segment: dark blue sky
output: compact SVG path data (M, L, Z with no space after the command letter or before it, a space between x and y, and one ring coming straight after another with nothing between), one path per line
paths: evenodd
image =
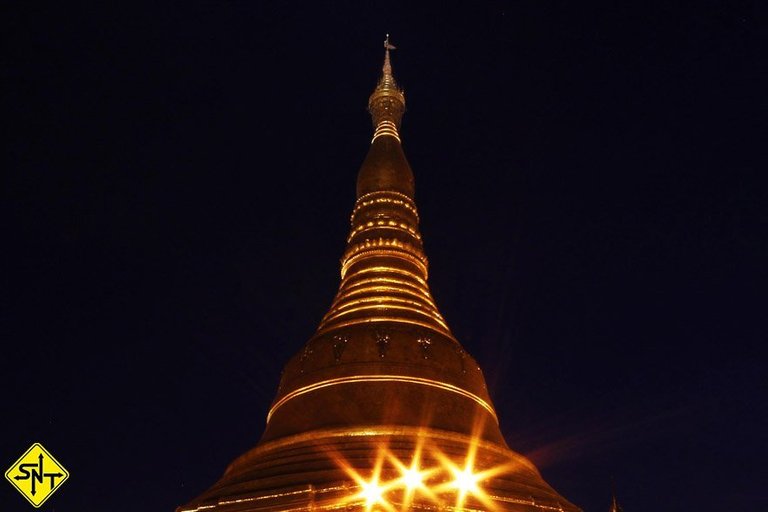
M434 297L456 336L482 365L510 447L532 458L552 486L587 512L608 510L611 477L626 511L759 510L768 507L766 376L766 115L767 8L758 1L614 4L571 2L490 2L436 6L365 2L285 6L243 1L138 2L25 2L2 9L2 71L4 268L0 322L5 385L0 463L9 465L33 442L42 442L73 476L41 510L172 510L214 483L228 462L258 442L283 363L310 337L335 293L357 172L372 133L365 105L380 70L384 32L392 33L394 71L409 103L402 130L404 148L413 168ZM2 510L30 510L9 485L0 485Z

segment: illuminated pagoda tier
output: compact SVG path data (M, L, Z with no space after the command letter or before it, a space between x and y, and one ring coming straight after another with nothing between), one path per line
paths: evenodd
M398 511L411 510L579 511L543 481L534 464L505 445L480 367L454 337L435 304L427 284L428 266L418 226L419 218L414 199L414 178L401 146L399 130L406 99L393 78L387 41L382 75L368 102L375 134L357 178L357 200L351 216L351 229L341 261L341 281L337 295L313 337L286 365L276 397L268 413L266 429L258 445L232 462L216 485L177 511L269 511L334 510Z

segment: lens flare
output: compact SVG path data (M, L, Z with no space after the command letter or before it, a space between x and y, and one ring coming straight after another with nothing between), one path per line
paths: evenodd
M482 483L496 475L504 473L507 469L506 465L489 467L477 466L477 453L482 439L481 434L483 425L482 420L475 423L473 435L467 447L467 451L462 459L456 461L455 457L450 457L443 453L436 447L433 451L434 456L439 460L442 468L453 478L437 486L434 491L443 496L447 494L455 499L453 507L459 510L465 508L466 501L470 498L482 505L483 509L492 512L498 510L498 506L483 487Z
M358 504L362 504L366 512L382 510L388 512L397 512L385 495L394 487L393 482L382 482L382 472L384 460L387 452L385 445L379 445L376 451L376 459L369 478L365 477L337 452L331 456L342 469L352 478L359 488L359 492L351 494L339 501L339 505L347 507Z
M365 500L366 508L371 509L375 505L382 502L384 489L376 481L361 484L362 490L360 494Z
M432 507L455 510L473 509L498 512L499 506L493 493L493 477L518 471L517 462L511 460L507 462L489 464L488 456L479 456L483 442L479 429L469 438L463 453L454 449L449 453L445 453L425 436L419 435L412 452L401 444L391 445L389 440L383 440L371 446L375 454L375 460L355 468L351 462L336 451L328 453L356 484L354 490L339 499L338 508L358 507L365 512L406 512L417 508Z
M417 443L409 466L407 466L394 455L390 452L387 453L387 457L393 466L398 469L401 475L400 481L404 486L407 492L411 494L417 489L424 487L424 481L428 474L428 472L421 469L421 456L423 448L423 440L419 439Z
M478 484L479 477L477 474L473 473L471 468L465 468L460 471L454 471L454 476L455 478L451 485L465 495L468 493L477 493L479 489Z
M423 485L423 476L421 472L416 469L408 468L403 473L402 480L408 490L410 491L420 487Z

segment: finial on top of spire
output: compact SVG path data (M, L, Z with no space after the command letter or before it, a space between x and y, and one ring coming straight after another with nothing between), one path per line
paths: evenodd
M385 54L385 58L383 68L383 79L386 80L388 76L394 81L392 77L392 71L389 53L390 50L394 50L397 48L389 42L389 34L386 34L386 37L384 41Z
M393 50L397 48L389 42L389 34L386 34L386 37L384 42L384 46L386 50Z
M611 481L612 498L610 507L609 512L623 512L622 507L618 503L615 490L615 484L612 476Z

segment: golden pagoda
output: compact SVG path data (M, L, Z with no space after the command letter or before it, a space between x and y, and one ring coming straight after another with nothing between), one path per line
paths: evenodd
M335 298L312 338L285 366L277 394L267 415L267 426L259 444L232 462L218 482L191 502L178 508L178 512L217 511L321 511L326 510L403 511L408 510L579 511L546 483L530 460L509 449L503 438L481 369L454 337L435 304L427 284L428 266L419 229L419 217L414 199L414 177L401 145L399 130L406 99L392 76L389 39L385 41L383 73L368 103L374 130L371 146L357 176L357 199L351 215L351 227L341 262L341 281Z

